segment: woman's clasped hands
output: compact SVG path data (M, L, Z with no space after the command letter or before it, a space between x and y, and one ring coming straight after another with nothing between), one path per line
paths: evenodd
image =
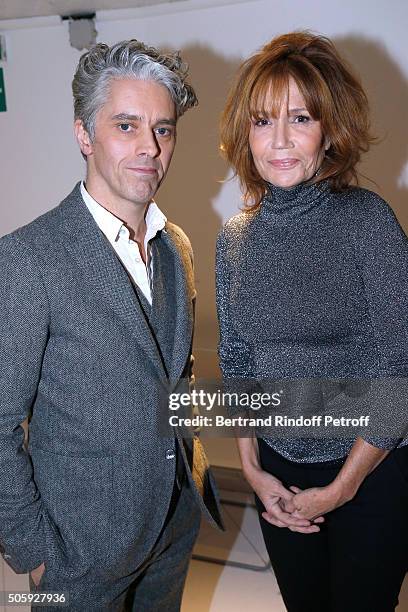
M246 478L265 508L265 512L262 513L262 517L268 522L278 527L285 527L295 532L306 533L315 533L320 531L319 524L323 523L325 519L319 514L315 515L315 508L320 507L325 508L325 505L320 503L320 497L313 508L313 516L309 516L312 504L310 498L310 492L316 489L311 489L306 491L302 491L294 486L288 489L276 478L267 472L261 469L251 470L251 474L246 474ZM305 516L301 515L305 512ZM316 499L314 495L311 496Z

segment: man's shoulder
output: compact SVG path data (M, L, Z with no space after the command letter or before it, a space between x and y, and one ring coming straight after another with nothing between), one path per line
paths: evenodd
M169 234L178 248L183 251L187 251L192 258L193 254L191 243L188 237L184 231L181 227L171 222L167 221L165 227L166 232Z
M7 245L16 245L21 244L35 248L39 248L41 245L46 246L54 239L58 232L61 219L61 210L68 206L77 193L79 184L77 184L71 193L58 204L49 210L28 223L7 234L0 238L0 244L4 247Z
M165 232L169 235L179 254L185 271L187 282L191 296L195 297L194 267L193 250L189 239L183 230L175 224L167 221L165 227Z

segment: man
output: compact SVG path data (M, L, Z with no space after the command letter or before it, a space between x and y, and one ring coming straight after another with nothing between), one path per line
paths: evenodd
M222 526L215 492L201 444L194 438L184 441L177 430L171 439L160 435L164 391L175 391L191 373L194 293L190 244L183 231L169 223L152 199L165 176L175 147L177 118L197 103L194 91L186 81L187 72L178 55L164 55L132 39L110 47L100 43L81 57L73 82L76 138L87 163L86 183L78 183L70 195L55 209L0 240L0 299L2 306L0 432L0 541L4 558L17 573L30 572L30 588L35 592L65 593L69 599L66 610L86 612L96 610L179 611L189 558L199 527L200 509L212 523ZM29 416L29 449L24 449L21 422Z

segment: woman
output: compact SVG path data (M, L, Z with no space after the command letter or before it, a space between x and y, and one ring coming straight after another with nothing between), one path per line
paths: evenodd
M241 182L245 197L246 210L226 223L217 242L217 300L220 328L219 356L223 375L230 383L244 379L318 379L323 387L328 379L359 379L391 382L396 395L379 417L393 410L399 427L397 435L365 435L363 429L327 437L279 437L275 430L238 440L244 475L255 492L263 536L288 612L389 612L395 608L408 563L408 439L405 435L406 420L395 403L408 373L408 242L389 206L375 193L353 186L357 181L356 165L370 143L367 99L361 86L329 40L303 31L277 37L242 65L230 93L222 120L222 150ZM337 391L336 404L340 409L348 396Z

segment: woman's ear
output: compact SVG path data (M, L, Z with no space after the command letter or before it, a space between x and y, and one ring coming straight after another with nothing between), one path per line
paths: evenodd
M326 138L325 137L324 148L326 152L329 149L331 145L331 143L330 139Z

